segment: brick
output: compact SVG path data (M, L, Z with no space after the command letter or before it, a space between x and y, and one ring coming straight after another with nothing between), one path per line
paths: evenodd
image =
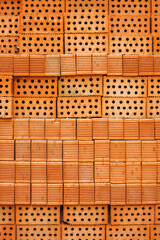
M79 183L88 183L93 182L93 162L79 162Z
M51 205L62 205L63 203L63 185L61 184L48 184L48 192L47 190L48 196L48 204Z
M107 67L108 71L108 75L122 75L122 56L120 55L108 55L108 65Z
M61 125L61 121L58 119L45 119L45 139L50 140L60 140L61 138L61 127L60 129Z
M78 54L76 55L77 71L77 75L90 74L91 74L92 69L91 60L91 54Z
M143 140L151 140L153 139L154 141L154 120L152 119L140 119L140 139Z
M0 140L0 160L3 161L14 161L14 140Z
M139 62L138 56L130 56L124 55L123 58L123 76L138 76L138 62L139 64L138 60Z
M126 197L125 191L126 191L125 187L126 188L125 184L111 184L111 205L125 205L126 201L125 199Z
M141 204L142 201L141 196L141 184L127 184L126 187L126 203L129 204Z
M67 183L69 184L64 184L64 205L68 205L66 204L71 205L71 204L74 205L78 205L79 203L79 184L75 183L71 184Z
M0 56L0 74L3 75L13 75L13 55L11 54L4 54Z
M156 184L142 184L142 204L156 204L157 197L156 196Z
M142 162L142 183L156 183L157 181L157 163L153 162Z
M45 162L46 160L46 141L42 140L33 140L31 146L31 152L32 156L31 154L32 158L31 156L32 161L38 161Z
M139 120L135 119L124 119L124 139L129 140L138 140L139 138Z
M153 56L154 58L154 75L160 75L160 56L159 55L155 55Z
M110 144L109 140L95 140L95 152L94 154L95 158L95 162L101 161L100 162L104 161L105 162L109 162L109 154L110 156L109 150Z
M61 74L62 76L65 75L63 76L68 75L76 75L76 67L75 54L61 54Z
M104 140L108 139L108 119L104 119L102 118L98 119L98 118L93 119L95 118L92 119L93 123L93 139L96 140Z
M125 163L110 163L110 182L112 183L116 183L120 184L125 183Z
M13 138L13 119L0 119L0 139L12 140Z
M45 57L42 55L30 55L30 76L44 76L45 74Z
M141 142L142 141L126 141L126 162L141 162L142 158L142 152L141 147L142 149Z
M15 143L15 160L18 161L30 161L30 141L28 140L16 140Z
M109 119L109 139L118 140L120 140L124 138L123 122L123 119Z
M63 160L64 162L68 162L69 160L69 162L73 161L74 162L78 161L78 141L63 141Z
M28 162L16 162L15 168L16 167L15 173L16 175L15 174L16 183L30 183L30 179L31 181L30 176L31 178L30 163Z
M43 140L44 138L44 119L30 119L29 127L30 131L30 139L37 140Z
M141 183L142 178L141 173L141 163L139 162L127 162L126 165L126 183Z
M107 54L105 53L101 53L95 54L97 53L92 53L92 74L107 74Z
M95 204L110 204L110 184L108 183L95 183Z
M14 184L10 183L1 183L0 186L0 204L3 205L14 205Z
M142 141L142 162L150 162L157 161L157 157L156 150L157 146L156 141Z
M160 139L160 119L155 119L155 139Z
M61 60L60 55L46 55L45 58L45 75L48 76L60 76L60 66Z
M14 139L19 140L25 140L29 139L29 120L27 119L14 119Z
M29 74L29 55L14 55L14 76L28 76Z
M78 183L78 173L79 175L78 168L78 162L63 162L63 182L66 183Z
M47 162L47 182L50 183L62 183L62 162Z
M14 183L15 181L15 163L13 162L0 162L0 183Z
M17 184L19 183L15 184L15 204L30 204L30 184Z
M76 120L74 119L62 119L61 122L61 139L64 140L75 140L76 138Z
M47 184L32 184L32 204L39 205L39 204L46 205L47 201Z
M92 119L77 119L77 139L80 140L92 140Z
M110 166L109 163L105 162L95 162L94 167L94 178L96 183L109 183L110 181L110 170L109 172L110 168L109 170Z
M31 182L34 183L46 183L47 173L46 167L46 163L42 162L32 162L31 165Z
M94 142L92 141L79 141L79 162L86 162L86 160L89 162L93 162L94 158Z
M80 203L81 205L85 204L83 205L88 204L94 204L94 184L92 183L81 183L80 186Z
M110 161L113 162L125 162L125 150L126 146L125 145L125 141L111 141L110 146Z
M139 56L139 75L144 76L153 75L153 69L154 71L153 67L154 63L153 60L153 56Z
M62 159L62 141L55 141L49 140L51 141L47 141L47 161L50 162L58 162L60 161L61 163Z

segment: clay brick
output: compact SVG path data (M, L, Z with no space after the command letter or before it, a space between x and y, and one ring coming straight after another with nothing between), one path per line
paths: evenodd
M151 238L149 239L157 240L158 240L158 239L160 235L160 226L158 225L152 225L151 228L150 232L150 236Z
M125 205L126 201L125 199L126 197L126 191L125 187L126 188L125 184L111 184L111 205Z
M79 203L79 184L75 183L73 184L64 184L64 205L78 205Z
M0 119L0 139L8 139L6 140L11 139L9 140L13 139L13 119Z
M110 204L110 184L106 183L95 183L95 204Z
M79 141L79 161L82 162L86 162L86 160L89 162L93 162L94 160L94 142L92 141Z
M63 203L63 185L61 184L48 184L48 192L47 190L48 196L48 204L51 205L62 205Z
M125 141L111 141L110 146L110 161L113 162L125 162Z
M30 184L15 184L15 204L30 204Z
M14 55L14 76L28 76L29 74L29 55Z
M32 204L39 205L39 204L46 205L47 201L47 184L32 184L32 194L31 192L32 196L31 194L32 198Z
M0 220L2 224L14 224L15 220L15 210L14 206L5 206L7 205L3 206L4 205L0 206Z
M150 162L157 161L157 156L156 151L157 145L156 141L142 141L142 162Z
M30 140L16 140L15 143L15 160L18 161L30 161Z
M45 58L45 75L48 76L60 76L60 64L61 60L60 55L46 55Z
M94 187L94 183L81 183L80 186L80 204L85 205L90 204L94 204L94 200L95 202L94 198L95 192Z
M50 183L62 183L62 162L48 162L47 165L47 182Z
M139 75L144 76L153 75L153 66L154 64L153 60L153 56L139 56Z
M74 119L62 119L61 122L61 139L64 140L75 140L76 138L76 120Z
M43 140L44 138L44 119L30 119L29 127L30 131L30 139L39 140Z
M160 141L158 141L160 140L156 141L157 147L156 146L157 150L156 148L157 152L156 155L157 153L157 161L160 161Z
M155 208L155 223L158 224L159 224L160 220L160 216L159 218L160 212L160 205L156 205Z
M142 158L141 141L126 141L126 162L141 162Z
M156 204L157 197L156 196L156 184L142 184L142 204Z
M122 56L120 55L108 55L108 65L107 67L108 71L108 75L122 75Z
M94 155L95 159L95 162L108 162L109 160L109 148L110 144L109 140L95 140L95 151Z
M160 119L155 119L155 139L160 139Z
M66 183L78 183L78 162L63 162L63 182Z
M12 118L13 116L13 98L11 97L0 97L0 118L9 119L7 118Z
M0 225L0 227L1 237L6 240L10 240L11 239L15 240L16 232L16 227L13 225Z
M140 119L140 139L143 140L151 140L153 139L154 141L154 120L152 119Z
M76 55L77 69L77 74L80 75L87 74L91 74L92 69L91 60L91 54L78 54Z
M0 183L14 183L15 181L15 163L13 162L0 162Z
M104 118L97 119L99 118L95 118L91 121L93 121L93 138L94 140L98 140L99 138L99 140L108 139L108 119L102 119Z
M110 182L113 183L120 184L125 183L125 163L110 163Z
M31 174L30 169L30 163L28 162L16 162L16 183L30 183L30 178Z
M37 162L32 162L31 165L31 182L34 183L46 183L47 172L46 169L46 163L40 162L41 163Z
M95 54L97 53L92 53L92 74L107 74L107 54L105 53L101 53Z
M158 97L148 97L147 100L147 118L153 118L151 119L159 118L160 114L160 106L159 108L160 98Z
M127 162L126 165L126 183L141 183L142 178L141 173L141 163L139 162Z
M88 183L93 182L93 162L79 162L79 183Z
M61 136L61 121L58 119L46 119L45 122L45 139L50 140L60 140Z
M77 139L80 140L92 140L92 119L77 119Z
M14 119L14 139L18 140L22 140L20 139L24 140L29 139L29 120L27 119Z
M71 161L73 162L78 161L78 141L63 141L63 161L65 162L69 162L67 161L71 162Z
M45 74L45 56L41 55L30 55L30 76L44 76Z
M13 55L9 54L4 54L0 56L0 74L3 75L13 75Z
M0 160L3 161L14 161L14 140L0 140Z
M139 138L139 120L137 119L124 119L124 139L129 140L138 140Z
M120 140L124 138L124 132L123 127L124 129L123 123L124 125L123 120L124 119L109 119L109 139L111 139Z
M160 183L160 163L158 161L157 166L157 182Z
M94 178L96 183L109 183L110 181L109 167L110 167L109 163L103 162L95 162L94 167Z
M0 81L1 85L0 94L1 97L9 97L13 96L13 83L14 81L12 76L0 76Z
M50 162L57 162L62 161L62 141L55 141L49 140L51 141L47 141L47 161Z
M142 201L141 196L141 184L127 184L126 187L126 203L129 204L141 204Z
M156 204L160 204L160 184L158 184L160 183L156 184L156 194L157 192L156 196L157 200L156 198Z
M155 55L153 56L154 58L154 75L160 75L160 56L159 55Z
M156 183L157 181L157 163L153 162L142 162L142 183Z
M13 205L14 203L14 184L8 183L1 183L0 186L0 204L3 205L10 205L8 204Z
M123 58L123 76L138 76L138 64L139 62L138 63L138 59L139 61L138 56L130 56L124 55Z
M76 67L75 54L61 54L61 73L62 77L64 74L64 76L67 75L76 75Z
M46 141L40 140L33 140L31 144L31 157L32 161L38 161L45 162L46 160Z

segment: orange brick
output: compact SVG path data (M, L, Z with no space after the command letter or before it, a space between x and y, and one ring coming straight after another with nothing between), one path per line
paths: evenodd
M48 205L62 205L63 203L63 185L61 184L48 184Z
M93 161L94 159L94 142L92 141L79 141L79 161L84 162L86 162L86 160L89 161Z
M13 162L0 162L0 183L14 183L15 181L15 163Z
M142 156L141 149L141 141L126 141L126 162L140 162L141 160L141 154Z
M78 205L79 203L79 184L73 183L75 184L64 184L64 205Z
M110 146L110 161L113 162L125 162L125 141L111 141Z
M143 140L150 140L154 139L154 120L152 119L140 119L140 139Z
M62 119L61 122L61 139L64 140L75 140L76 138L76 119Z
M31 151L32 161L42 161L42 162L46 161L46 141L40 140L41 141L35 140L33 140L32 143Z
M29 55L14 55L14 76L29 76Z
M50 140L52 141L47 141L47 161L53 162L62 161L62 141L54 141Z
M125 184L111 184L111 205L125 205L126 201L125 200L126 197L125 190L126 192L125 187L126 187Z
M33 204L37 205L42 204L46 205L47 203L47 184L32 184L32 204Z
M63 182L66 183L74 183L78 182L78 162L63 162Z
M95 140L95 161L101 161L99 162L103 161L108 162L109 160L109 144L110 146L109 140Z
M16 183L30 183L30 174L31 176L30 167L30 163L28 162L16 162Z
M142 183L156 183L157 181L157 163L153 162L142 162Z
M106 183L95 183L95 204L110 204L110 184Z
M61 54L61 74L62 76L67 75L76 75L76 65L75 54Z
M108 65L107 67L108 71L108 75L122 75L122 55L108 55Z
M138 76L138 56L131 56L123 55L123 76Z
M156 149L156 153L157 161L160 161L160 141L158 141L160 140L156 141L156 146L157 144Z
M87 204L94 204L94 183L81 183L80 186L80 204L84 205Z
M110 163L110 182L112 183L116 183L120 184L121 183L125 183L125 163Z
M0 160L3 161L14 161L14 140L0 140Z
M20 140L24 140L29 139L29 120L27 119L14 119L14 139Z
M91 54L78 54L76 55L77 71L77 75L90 74L91 74L92 67L91 64Z
M30 184L15 184L15 204L30 204Z
M148 161L150 162L157 161L156 152L156 145L157 147L156 141L142 141L142 161L146 162Z
M156 194L156 184L142 184L142 204L156 204L157 197Z
M63 161L70 161L68 162L74 161L78 161L78 141L63 141Z
M123 124L123 119L109 119L109 139L118 140L120 140L124 138L124 132L123 128L124 122Z
M139 120L135 119L124 119L124 139L129 140L138 140L139 138Z
M41 163L37 162L32 162L31 165L31 182L34 183L46 183L46 163L40 162Z
M80 183L84 183L87 182L85 183L93 182L93 162L80 162L79 165L79 181Z
M94 168L95 178L94 176L95 182L100 183L108 183L110 179L109 174L110 176L109 171L109 163L103 162L95 162Z
M136 205L137 204L141 204L142 201L141 196L141 184L127 184L126 187L126 203L128 204L132 204Z
M62 162L47 162L47 182L50 183L62 183Z
M18 140L16 141L15 142L15 160L18 161L30 161L30 141L28 140Z
M30 55L30 76L44 76L45 74L45 56L43 55Z
M56 55L46 55L45 60L45 75L48 76L60 76L60 64L61 58L60 60L60 55L54 54Z
M141 178L142 180L141 173L141 163L139 162L127 162L126 165L126 183L141 183Z
M12 205L14 204L14 184L10 183L1 183L0 186L0 204L3 205L9 204Z
M44 119L30 119L30 139L39 140L43 140L44 138Z
M92 74L107 74L107 53L92 53Z
M160 55L155 55L153 56L154 58L154 75L160 75Z
M155 139L160 139L160 119L155 119Z
M99 118L101 119L96 118L94 119L93 120L93 139L96 140L103 140L108 139L108 119Z
M92 119L77 119L77 139L80 140L92 140Z
M149 55L147 56L139 56L139 74L140 76L144 76L153 75L153 71L154 71L153 67L154 63L153 60L153 56L149 56Z
M60 134L61 128L61 121L58 119L45 119L45 139L50 140L60 140L61 136L61 132Z
M6 140L11 139L9 140L13 139L13 119L0 119L0 139L8 139Z
M0 75L13 75L13 54L2 54L0 57Z

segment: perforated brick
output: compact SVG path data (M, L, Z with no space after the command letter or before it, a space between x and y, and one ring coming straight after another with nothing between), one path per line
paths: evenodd
M156 240L158 240L160 236L160 229L159 225L155 225L151 226L151 239Z
M103 97L102 100L102 117L113 118L145 118L146 116L146 99L144 98L111 98Z
M3 205L5 206L0 206L0 220L1 224L14 224L15 215L14 215L15 213L14 208L13 206L9 206Z
M64 206L63 209L63 219L67 224L76 225L96 225L107 224L108 222L108 207L105 205L95 205L93 206Z
M159 106L160 100L160 98L159 97L153 98L155 97L148 97L147 100L147 117L150 118L159 118L160 114Z
M9 96L12 96L13 94L13 80L12 76L0 76L0 96L7 96L5 97Z
M101 98L99 97L59 97L58 100L58 116L59 118L70 117L70 118L75 117L100 117L101 115Z
M12 240L13 239L14 240L16 235L15 234L15 226L13 225L0 225L0 235L1 239L6 240Z
M4 16L8 15L12 16L11 15L13 16L14 15L16 16L20 14L21 10L21 1L19 0L13 1L9 0L5 1L7 0L1 0L0 5L0 15Z
M6 15L8 16L0 16L0 34L3 35L7 36L11 35L13 36L18 34L19 30L19 17L17 16L12 16Z
M153 96L157 97L160 96L160 79L159 77L155 77L156 76L152 77L149 77L148 82L148 96Z
M3 54L14 54L16 53L16 49L19 44L19 40L17 36L8 36L10 37L4 36L0 36L0 53Z
M13 106L12 97L0 97L0 118L12 118L13 114Z

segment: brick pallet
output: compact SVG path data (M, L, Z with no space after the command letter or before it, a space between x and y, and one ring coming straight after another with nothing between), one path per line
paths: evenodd
M142 240L160 240L160 235L160 58L160 0L42 0L0 0L0 180L0 240Z

